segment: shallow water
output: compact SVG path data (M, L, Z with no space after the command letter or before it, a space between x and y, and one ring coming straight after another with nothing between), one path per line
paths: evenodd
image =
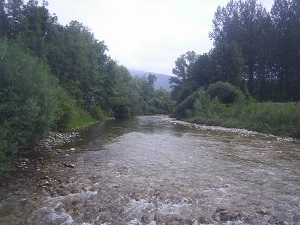
M54 155L45 161L45 168L40 172L36 172L32 169L17 172L13 180L6 181L0 188L0 224L122 224L290 224L300 224L300 143L279 141L272 137L252 136L236 133L202 130L170 122L163 116L146 116L124 121L112 120L94 125L81 134L83 140L64 146L65 150L75 146L76 151L61 155ZM51 184L36 185L46 178ZM59 185L60 191L49 194L53 190ZM67 163L75 167L61 166Z

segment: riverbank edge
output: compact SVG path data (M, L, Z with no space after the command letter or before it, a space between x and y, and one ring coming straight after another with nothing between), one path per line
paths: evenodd
M37 141L36 142L33 151L40 150L38 151L45 150L49 150L57 146L72 142L79 138L80 134L79 130L82 129L86 128L94 124L102 122L106 120L98 120L71 129L70 131L64 132L49 132L47 136ZM112 118L107 119L108 120Z
M253 131L241 128L230 128L219 126L209 126L209 125L193 123L182 120L179 120L175 118L169 117L166 118L162 120L175 124L180 124L186 126L193 127L197 129L203 130L207 130L223 132L238 133L236 134L247 136L254 136L252 137L259 136L263 136L269 138L273 138L277 141L292 142L300 143L300 139L289 137L281 137L276 135Z
M82 129L86 128L94 124L102 122L106 120L99 120L91 122L90 122L81 126L76 127L69 130L70 131L62 132L50 131L45 137L40 139L36 141L35 142L32 147L22 150L17 155L10 159L10 164L9 169L8 169L4 171L0 171L0 181L2 177L6 177L10 176L11 172L13 172L19 169L24 170L26 170L28 164L32 159L26 155L29 155L35 152L50 152L53 148L75 141L80 137L80 133L79 130ZM108 118L107 120L108 120L112 118Z

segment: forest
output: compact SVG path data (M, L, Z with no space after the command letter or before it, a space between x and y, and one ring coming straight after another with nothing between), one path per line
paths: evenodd
M0 140L0 171L9 170L10 159L17 157L20 150L29 149L34 145L35 141L45 136L50 131L65 131L92 122L112 117L117 118L128 118L136 115L155 114L170 114L174 103L165 89L154 90L155 74L141 77L132 77L126 68L107 55L108 48L103 41L97 40L90 29L77 21L72 21L66 26L59 25L57 16L49 14L47 1L40 2L36 0L25 1L21 0L0 0L0 7Z
M173 71L174 77L171 77L170 82L173 88L172 97L176 102L176 106L172 113L172 117L202 124L244 128L271 134L300 138L300 10L300 0L275 0L269 13L258 0L230 0L225 7L218 7L213 18L212 29L209 35L214 44L212 49L208 53L200 54L190 51L177 57Z

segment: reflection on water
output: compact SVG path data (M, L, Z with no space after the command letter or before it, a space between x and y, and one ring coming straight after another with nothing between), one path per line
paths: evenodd
M124 121L111 120L94 126L82 133L81 140L71 145L78 151L62 158L55 158L51 161L59 163L61 159L75 164L75 168L52 167L46 175L53 178L58 176L63 180L60 185L64 185L66 192L45 198L41 191L36 189L32 180L37 179L38 174L23 180L17 179L13 182L14 186L8 185L1 187L0 224L194 224L300 224L300 192L299 177L300 148L299 143L283 142L261 136L249 137L240 134L211 131L201 131L194 128L168 122L161 116L146 116Z

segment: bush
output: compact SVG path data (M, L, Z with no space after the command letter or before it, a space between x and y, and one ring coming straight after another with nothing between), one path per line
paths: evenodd
M194 92L183 101L175 107L173 111L171 116L174 117L178 118L176 119L186 118L190 116L191 116L191 112L194 111L195 104L198 104L199 110L200 108L202 109L206 101L209 100L209 99L202 88ZM200 99L200 103L199 101Z
M124 119L129 118L131 117L130 108L126 105L119 105L115 108L114 113L114 117L117 119Z
M269 102L265 103L252 102L245 104L239 101L229 105L226 105L219 102L216 97L208 102L203 101L203 96L202 100L198 98L195 103L195 110L187 121L192 122L209 125L220 125L226 127L230 127L243 128L260 132L273 134L281 136L288 136L298 138L300 138L300 113L299 115L300 108L300 104L290 103L273 103Z
M169 93L163 89L161 89L155 91L155 97L154 97L148 101L149 109L149 113L152 114L169 114L171 113L175 103L174 102L171 98Z
M6 134L0 136L1 142L6 142L5 155L12 155L20 148L30 144L37 139L41 137L49 131L54 124L56 107L57 106L56 81L50 74L46 66L30 55L23 53L21 49L16 45L7 41L6 39L0 39L0 48L1 52L0 65L0 127Z
M233 103L236 99L238 95L238 91L236 87L227 82L223 82L219 81L215 83L210 85L207 90L207 92L212 99L217 97L222 103L227 104Z
M197 114L205 115L210 114L210 110L211 102L210 96L205 92L203 88L201 88L197 90L197 96L196 100L194 104L194 115L199 115Z
M106 118L105 114L101 108L101 107L95 104L91 104L89 108L89 112L92 117L98 120L102 120Z
M58 100L58 104L57 109L55 113L55 118L54 125L53 129L59 131L65 131L69 129L70 128L70 124L72 120L75 116L76 106L76 102L63 88L59 87L57 88Z

